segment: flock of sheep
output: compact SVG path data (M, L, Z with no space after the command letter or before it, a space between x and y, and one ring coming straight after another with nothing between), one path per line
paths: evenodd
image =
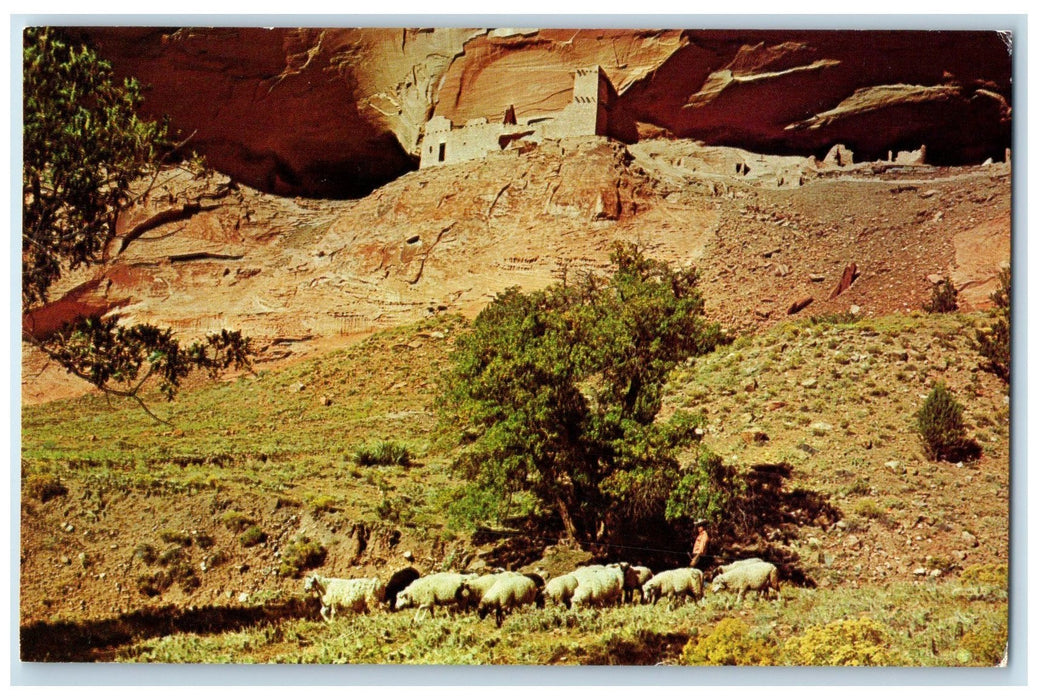
M385 584L377 578L343 579L312 575L305 580L304 591L320 598L322 618L330 622L338 611L368 612L384 606L393 611L416 607L415 622L424 611L433 616L437 607L476 611L481 619L492 613L499 628L508 612L526 605L542 607L548 602L571 608L601 607L634 601L637 594L641 602L653 604L664 598L680 601L689 598L695 601L703 598L703 572L694 568L672 569L655 574L646 567L615 563L583 566L569 573L547 580L535 573L501 572L481 575L444 572L422 576L412 566L397 572ZM719 567L711 586L712 592L731 591L741 600L747 591L756 591L760 596L769 592L779 593L778 570L773 564L754 558L741 560Z

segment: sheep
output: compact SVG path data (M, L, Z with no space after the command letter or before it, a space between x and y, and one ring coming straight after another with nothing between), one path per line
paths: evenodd
M772 589L781 600L779 586L778 571L774 564L766 562L759 562L742 565L714 577L712 587L714 593L724 590L737 591L737 601L742 601L747 590L755 590L759 597Z
M623 589L624 571L620 566L591 565L577 569L572 574L576 579L578 584L571 599L571 605L578 607L603 606L614 604L621 599Z
M642 586L642 593L645 601L655 603L662 597L667 597L672 600L685 598L691 596L695 601L703 596L703 573L698 569L686 567L661 572L655 575Z
M383 601L385 588L378 578L365 578L349 579L333 578L316 575L311 575L305 580L304 589L306 593L316 593L320 598L322 605L320 612L323 619L329 623L333 620L338 609L362 612L374 610L379 602Z
M498 580L512 572L497 572L478 576L465 580L462 585L462 598L461 605L466 608L470 609L478 606L483 597Z
M640 566L632 566L624 571L623 602L633 602L636 591L643 600L642 586L653 577L653 573L648 567Z
M475 574L463 574L448 572L441 572L416 579L397 595L394 609L399 610L413 606L418 608L414 620L417 621L422 611L428 611L430 615L434 615L436 606L442 606L459 605L463 600L462 586L465 581L475 578Z
M418 570L412 567L407 567L394 573L390 578L385 587L385 594L383 602L387 605L390 610L394 610L396 602L397 595L409 585L420 577Z
M571 574L566 574L550 579L547 583L544 589L544 594L546 598L554 602L562 604L568 609L571 607L571 600L578 585L577 579Z
M479 602L478 613L481 620L490 612L494 612L497 627L501 627L503 619L505 613L515 608L530 604L535 604L543 609L544 599L535 579L528 575L507 572L498 576L493 584Z
M714 575L725 573L735 568L749 564L759 563L764 561L762 558L755 557L735 561L725 565L718 566Z

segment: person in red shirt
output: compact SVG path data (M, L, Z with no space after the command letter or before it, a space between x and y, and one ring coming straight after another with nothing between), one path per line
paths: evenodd
M705 527L707 521L698 519L695 523L696 529L696 538L694 542L690 564L691 567L695 567L705 552L709 541L709 537Z

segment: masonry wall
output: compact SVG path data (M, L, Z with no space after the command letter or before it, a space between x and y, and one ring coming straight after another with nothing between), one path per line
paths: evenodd
M531 141L579 136L603 135L607 133L608 115L609 85L598 66L591 68L577 69L574 81L573 100L561 112L547 118L540 118L531 124L527 121L516 125L489 122L484 118L471 120L462 127L452 128L451 121L441 116L431 118L426 125L420 153L420 168L485 158L488 153L500 151L506 135L524 135Z

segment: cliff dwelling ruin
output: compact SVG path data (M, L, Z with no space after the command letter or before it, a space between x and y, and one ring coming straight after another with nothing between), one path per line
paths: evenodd
M607 135L609 104L616 92L598 65L575 70L572 100L560 113L533 115L517 121L514 107L507 107L500 122L491 122L485 117L470 120L463 126L455 128L451 120L442 116L435 116L426 123L424 137L421 147L420 168L449 164L485 158L487 154L508 149L528 150L545 139L560 139L565 137Z

